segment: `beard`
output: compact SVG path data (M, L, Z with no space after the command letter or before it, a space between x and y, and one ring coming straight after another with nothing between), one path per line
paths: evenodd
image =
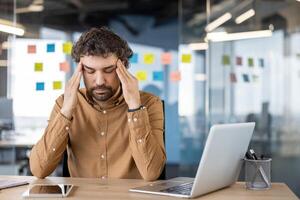
M90 88L87 91L89 96L93 97L95 100L100 101L106 101L112 97L113 96L113 92L112 87L103 85L99 86L98 86Z

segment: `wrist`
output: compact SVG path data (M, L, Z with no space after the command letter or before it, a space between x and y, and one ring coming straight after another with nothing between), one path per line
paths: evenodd
M61 108L60 110L61 114L65 116L67 119L71 120L72 116L72 111L69 110L64 108Z

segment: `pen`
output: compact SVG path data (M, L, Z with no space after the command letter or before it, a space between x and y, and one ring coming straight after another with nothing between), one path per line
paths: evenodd
M249 150L250 154L254 157L254 160L258 160L258 158L255 153L253 149L251 149Z

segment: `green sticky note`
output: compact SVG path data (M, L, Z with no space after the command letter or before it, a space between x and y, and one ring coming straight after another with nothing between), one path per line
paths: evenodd
M43 63L35 63L34 67L34 71L37 72L42 72L43 70Z
M230 57L227 55L223 55L222 58L222 64L225 65L230 65Z
M190 55L192 54L182 54L181 61L183 63L191 63L192 56Z
M154 62L154 55L152 54L144 54L144 63L147 64L153 64Z
M53 88L54 90L58 90L62 89L62 82L60 81L53 81Z
M137 70L136 77L139 81L143 81L147 80L147 72L145 71L138 71Z
M254 62L253 58L248 58L248 65L249 67L253 67L254 66Z

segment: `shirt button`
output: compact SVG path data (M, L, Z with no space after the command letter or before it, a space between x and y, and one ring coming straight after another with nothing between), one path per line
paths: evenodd
M102 132L100 133L102 137L103 136L105 135L105 132Z
M138 143L142 143L142 139L138 139L137 141Z
M57 150L54 148L51 150L54 152Z
M65 130L67 130L68 132L69 128L68 125L67 127L66 125Z
M128 122L131 122L131 119L129 117Z
M105 110L103 110L103 114L106 114L108 112Z
M134 118L133 121L136 122L137 120L137 118Z
M101 155L101 159L104 159L105 157L102 153Z
M106 176L102 176L101 179L106 179Z

